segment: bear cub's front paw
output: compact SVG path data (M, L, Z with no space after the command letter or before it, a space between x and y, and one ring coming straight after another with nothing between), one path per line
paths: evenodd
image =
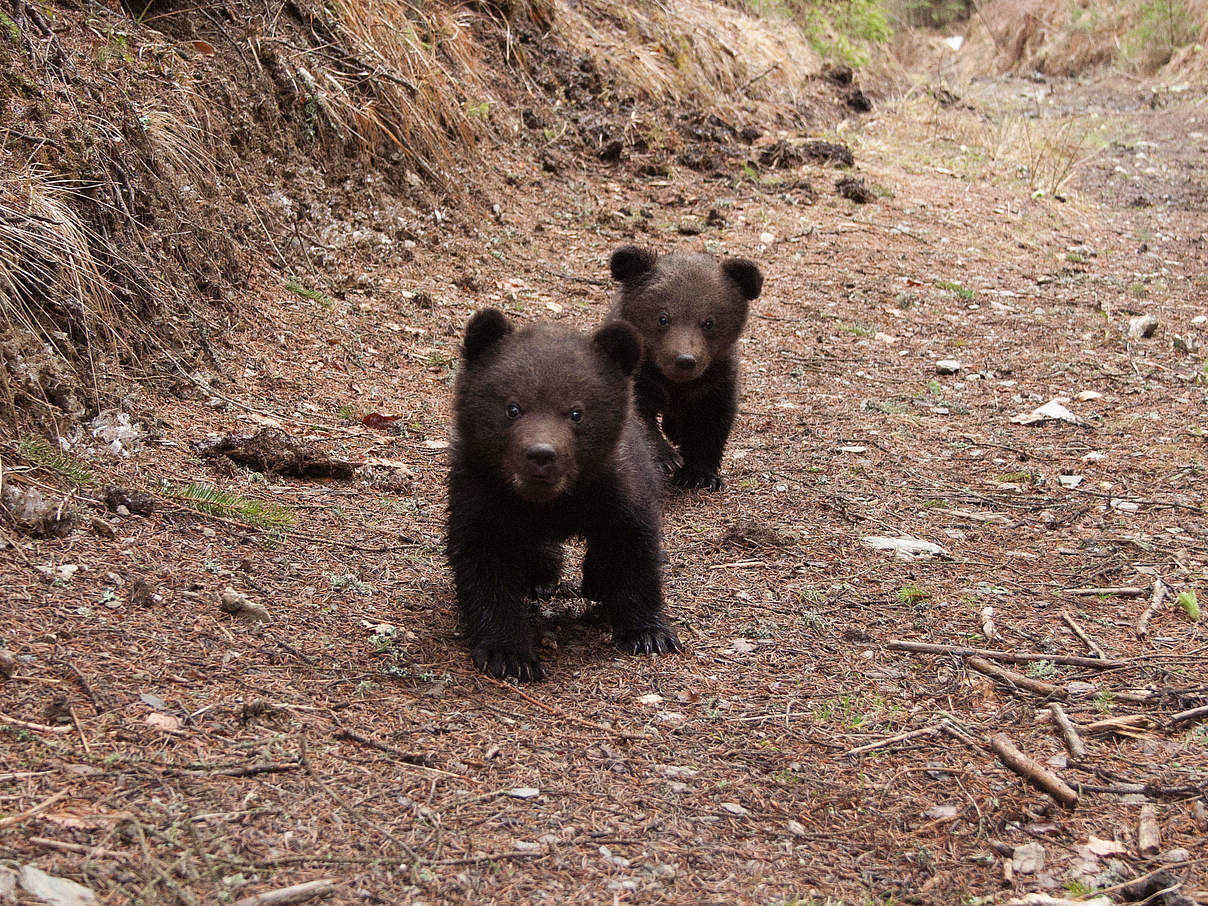
M488 644L476 646L472 651L472 658L476 667L489 675L499 679L515 678L524 681L539 681L545 678L544 671L534 652L530 649L518 649L492 646Z
M719 491L724 488L724 483L715 471L684 465L676 470L672 480L676 485L683 488Z
M663 654L682 650L682 646L674 630L669 626L660 624L655 626L636 629L614 629L614 643L621 650L634 654Z

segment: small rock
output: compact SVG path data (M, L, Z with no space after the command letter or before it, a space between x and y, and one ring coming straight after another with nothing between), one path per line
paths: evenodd
M806 836L807 832L805 826L799 822L793 819L788 819L786 822L786 828L792 835L802 837Z
M762 245L772 245L777 240L773 233L764 231L760 235L759 239Z
M1088 389L1079 392L1075 397L1076 400L1081 401L1089 401L1101 398L1103 394L1097 391Z
M1062 474L1058 476L1059 486L1069 489L1077 488L1085 478L1080 475Z
M116 530L112 525L103 519L97 516L93 516L90 520L90 527L97 536L106 540L113 540L116 536Z
M507 795L513 798L524 800L533 799L540 795L540 789L533 787L520 787L509 790Z
M749 814L748 810L738 803L730 802L721 803L721 808L728 813L740 817L744 817Z
M1019 874L1034 874L1042 870L1045 864L1045 851L1041 844L1034 842L1016 846L1012 852L1011 861L1013 869Z
M954 818L959 814L959 810L957 806L949 804L943 804L930 807L923 813L926 818L933 820L944 820Z
M50 875L30 865L25 865L20 868L20 884L24 890L51 906L89 906L98 902L96 896L90 889L70 880Z
M15 899L15 894L18 876L17 872L0 865L0 902L6 902L11 899Z
M271 618L268 609L253 602L245 595L229 587L222 592L220 606L222 611L250 622L269 622Z
M1158 860L1164 863L1180 863L1189 861L1192 858L1190 852L1184 848L1175 848L1162 853L1158 856Z
M513 841L512 847L513 851L527 853L537 853L542 851L542 845L538 842L522 840Z
M936 361L935 366L936 373L942 375L952 375L958 373L961 369L961 364L958 360L950 359Z
M1159 322L1156 316L1150 314L1131 318L1129 322L1128 334L1130 339L1137 340L1151 337L1157 329Z

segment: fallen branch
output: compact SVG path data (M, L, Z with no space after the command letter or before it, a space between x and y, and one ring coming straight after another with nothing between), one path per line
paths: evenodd
M1062 619L1095 656L1100 659L1106 659L1106 655L1102 648L1091 638L1074 618L1067 612L1062 612Z
M68 795L69 790L61 790L49 798L20 813L0 819L0 830L20 823L39 814Z
M902 733L871 743L854 748L843 754L847 756L852 756L902 742L926 736L931 736L943 731L947 721L942 721L938 724L915 730Z
M99 858L105 858L124 861L130 858L127 854L113 850L39 837L30 837L27 842L38 846L59 851L85 855L89 861Z
M1073 656L1032 653L1017 653L978 648L927 643L904 640L893 640L887 644L888 649L933 654L950 654L965 657L974 656L1014 663L1029 663L1037 661L1049 661L1056 664L1097 669L1119 668L1127 665L1126 661Z
M1171 715L1170 720L1171 724L1177 724L1208 717L1208 705L1190 709Z
M989 746L1002 763L1034 786L1046 793L1067 809L1072 809L1077 803L1079 794L1057 776L1024 754L1003 734L996 734L989 739Z
M1009 686L1047 697L1058 697L1063 699L1066 695L1066 691L1058 686L1028 677L1022 674L999 667L982 658L974 656L965 657L965 662L968 666Z
M346 728L340 728L334 734L336 738L358 743L385 753L402 763L429 772L440 775L465 779L464 776L436 768L431 765L433 756L406 752Z
M1108 586L1106 587L1071 588L1064 589L1064 593L1074 596L1085 597L1109 596L1128 597L1140 597L1146 594L1145 587L1127 586Z
M1143 639L1147 633L1149 621L1161 609L1168 594L1168 589L1159 577L1154 579L1150 603L1146 610L1138 618L1135 628L1138 639Z
M22 720L0 713L0 721L9 724L33 731L54 733L58 734L69 733L73 731L75 727L71 725L54 726L35 723Z
M1060 731L1070 756L1076 761L1081 761L1085 759L1087 754L1085 747L1076 729L1059 703L1051 702L1048 706L1052 719Z
M208 773L214 776L237 777L252 776L265 773L285 772L299 769L304 766L299 762L286 762L284 763L259 763L255 764L222 768L186 768L189 772Z
M319 896L330 896L334 891L334 880L330 879L312 881L243 898L235 902L235 906L283 906L289 904L301 903Z
M1084 731L1090 734L1119 732L1129 730L1134 731L1151 729L1154 723L1147 715L1120 715L1093 722L1085 726Z
M1098 793L1120 795L1141 795L1156 798L1170 797L1175 798L1199 797L1205 795L1205 789L1194 786L1164 786L1153 784L1137 783L1095 784L1075 782L1074 787L1080 793Z

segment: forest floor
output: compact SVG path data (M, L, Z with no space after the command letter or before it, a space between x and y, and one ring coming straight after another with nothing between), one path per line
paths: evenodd
M1005 903L1030 891L1139 901L1174 882L1204 903L1208 722L1180 713L1208 704L1208 621L1193 622L1173 599L1194 589L1208 606L1208 324L1208 108L1193 93L1013 78L881 99L872 113L828 136L849 144L873 201L861 205L835 194L841 171L807 161L764 176L641 175L624 161L578 160L544 170L523 154L499 159L496 212L442 211L416 246L386 262L348 257L295 283L328 288L306 298L277 284L249 286L207 392L148 386L137 405L153 432L127 457L76 451L101 485L153 490L162 502L148 517L99 511L106 523L48 540L6 533L0 560L11 676L0 681L0 848L6 858L88 886L103 903L226 903L292 884L331 879L327 903ZM725 492L673 493L665 509L666 598L685 652L666 657L624 657L585 619L570 582L543 621L545 683L497 683L474 670L459 634L442 539L451 383L463 324L482 305L590 329L609 306L608 253L633 242L753 257L767 278L743 341L743 407L723 464ZM296 478L199 457L195 443L275 427L339 459L375 465L348 478ZM171 495L192 481L290 509L297 523L277 534L196 513ZM902 651L896 640L1044 655L1003 667L1045 684L1032 690L984 675L965 656ZM986 743L1000 733L1078 793L1067 809L998 760ZM908 560L864 543L872 536L921 538L943 551ZM227 588L268 609L267 622L236 618L219 608ZM1079 729L1086 754L1070 754L1050 715L1055 700ZM1078 421L1016 421L1057 398ZM23 482L59 487L53 473L17 470ZM1170 590L1138 638L1156 585ZM1152 815L1161 836L1155 850L1137 829Z

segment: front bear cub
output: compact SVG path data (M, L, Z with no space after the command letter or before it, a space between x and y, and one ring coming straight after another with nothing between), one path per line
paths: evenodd
M748 316L749 302L760 295L764 278L756 264L740 257L718 261L709 254L677 253L662 255L632 245L617 249L610 258L611 275L621 284L609 318L632 323L642 336L644 351L642 366L635 380L635 405L651 434L660 464L678 486L718 490L723 486L719 475L720 461L738 409L738 364L736 344Z
M555 589L562 569L561 542L576 534L587 541L581 584L584 596L600 602L611 622L616 646L633 653L665 653L681 647L664 611L659 571L661 480L646 431L631 412L632 377L641 360L641 340L631 325L614 321L589 336L548 325L515 329L500 311L488 308L475 314L467 325L454 395L454 431L448 487L447 554L453 573L460 612L475 666L494 676L534 680L544 678L528 617L526 596Z

